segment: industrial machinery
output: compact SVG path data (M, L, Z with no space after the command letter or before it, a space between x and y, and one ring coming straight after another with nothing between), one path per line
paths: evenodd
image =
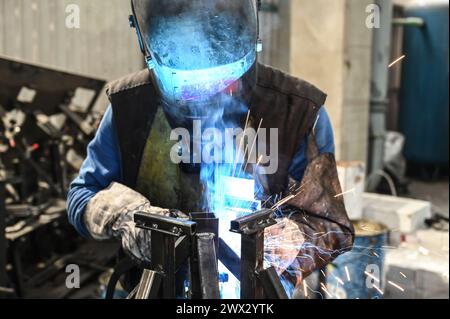
M74 255L83 241L66 221L66 193L70 182L78 170L84 157L87 144L94 135L100 116L92 110L105 82L102 80L94 79L0 57L0 162L0 296L24 297L34 296L33 291L61 271L72 260L83 261ZM66 291L52 297L63 297Z

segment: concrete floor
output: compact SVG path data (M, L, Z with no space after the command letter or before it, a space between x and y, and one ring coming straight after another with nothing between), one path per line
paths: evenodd
M426 182L414 180L409 186L410 193L407 197L429 201L432 203L432 211L440 214L444 216L449 217L449 183L448 179L436 182Z

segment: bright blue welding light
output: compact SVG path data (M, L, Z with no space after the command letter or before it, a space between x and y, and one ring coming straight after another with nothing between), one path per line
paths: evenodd
M204 206L215 213L220 218L224 219L237 218L261 209L261 203L255 199L255 182L252 176L246 176L233 177L233 165L208 164L203 164L201 170L201 178L206 187L206 193ZM228 234L221 234L222 237Z
M256 51L251 51L243 58L235 62L228 64L209 68L188 70L178 69L157 63L154 59L150 61L148 66L154 70L160 88L168 103L172 103L192 101L199 101L207 99L219 93L224 92L237 81L249 70L256 60ZM195 55L186 55L186 59L191 59L196 56Z
M239 217L250 214L261 208L261 202L255 199L255 182L252 177L243 173L238 177L233 177L234 165L222 165L213 164L202 166L201 175L202 180L206 187L207 199L206 207L213 211L219 219L219 235L235 253L240 257L241 239L240 235L229 231L231 221ZM229 282L222 284L222 295L227 298L236 299L240 297L240 285L238 280L221 264L218 265L221 272L228 272L229 276Z

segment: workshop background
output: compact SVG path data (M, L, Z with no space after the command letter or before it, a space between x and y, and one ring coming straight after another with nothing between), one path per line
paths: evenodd
M261 35L264 47L259 60L309 81L329 94L326 106L334 125L339 173L348 212L357 227L357 238L354 250L344 255L318 274L322 281L322 295L296 291L296 298L449 298L448 110L449 106L448 83L449 76L448 53L448 1L412 0L263 0L261 19ZM106 82L143 68L143 61L134 30L128 26L129 1L117 0L100 1L78 0L0 0L0 170L0 298L102 298L113 265L116 245L93 243L78 236L67 222L65 207L65 194L85 155L85 149L108 103L102 88ZM81 267L81 289L67 288L68 266L73 263ZM68 6L73 4L80 8L80 28L67 28ZM380 29L370 17L373 12L373 2L380 5Z

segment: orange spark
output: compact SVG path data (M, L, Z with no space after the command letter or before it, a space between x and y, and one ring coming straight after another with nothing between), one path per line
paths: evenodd
M388 67L390 68L392 67L399 62L403 60L406 56L407 55L402 55L402 56L393 61Z
M388 283L399 290L403 292L405 291L404 288L401 287L397 284L391 281L388 281Z

